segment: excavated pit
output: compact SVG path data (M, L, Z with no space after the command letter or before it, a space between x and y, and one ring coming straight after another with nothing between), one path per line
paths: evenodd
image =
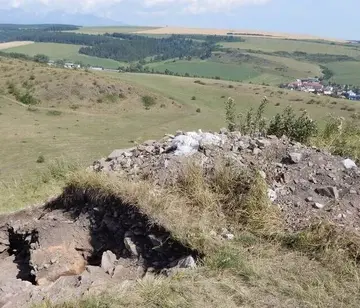
M96 191L84 191L80 189L68 188L63 195L42 207L0 217L0 307L6 304L12 307L27 307L33 302L40 301L45 297L55 300L63 300L68 296L82 296L94 289L99 290L99 285L109 285L140 279L147 275L169 274L173 268L194 267L199 254L174 239L168 230L157 224L132 205L123 203L121 199L111 196L95 199Z

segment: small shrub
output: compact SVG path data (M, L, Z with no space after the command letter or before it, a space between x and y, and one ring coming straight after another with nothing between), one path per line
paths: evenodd
M35 105L39 102L38 101L28 90L25 94L21 95L18 99L19 101L26 105Z
M33 74L31 74L29 78L31 80L35 80L35 75Z
M235 102L233 98L229 97L225 102L225 115L226 119L227 127L230 132L234 131L236 128L236 111Z
M331 103L332 105L336 105L338 103L336 101L332 101Z
M76 110L80 107L78 105L72 104L71 106L70 104L70 109L75 110Z
M39 109L35 107L29 106L28 106L27 110L31 112L35 112L39 111Z
M225 95L222 95L221 98L225 98Z
M151 108L150 107L154 106L156 103L155 98L152 97L148 95L146 95L142 97L142 100L143 104L147 110Z
M231 89L235 87L233 85L230 85L227 87Z
M165 108L166 106L163 102L160 106L160 108Z
M207 84L203 82L200 80L195 80L194 83L202 85L206 85Z
M267 133L271 135L275 135L279 137L285 135L294 140L302 143L306 143L310 141L310 138L314 136L317 132L317 125L308 115L305 110L300 117L296 117L296 116L292 108L289 105L283 112L282 114L277 114L271 121Z
M120 99L125 99L126 97L124 93L119 93L119 95L118 95Z
M280 106L280 103L278 102L274 104L276 105L274 106Z
M196 96L192 96L191 100L196 100Z
M312 99L308 101L307 104L313 104L316 102L314 101L316 100Z
M48 111L46 114L50 116L59 116L63 113L61 111L55 110L50 110L52 111Z
M197 113L201 113L201 109L199 108L197 108L196 111Z
M45 157L43 155L39 155L39 156L36 161L38 163L44 163L45 161Z

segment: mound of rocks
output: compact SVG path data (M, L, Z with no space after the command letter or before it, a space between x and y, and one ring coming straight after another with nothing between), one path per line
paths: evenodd
M150 140L132 148L115 150L108 157L94 162L90 169L96 172L115 173L135 180L150 178L160 185L170 184L175 181L182 164L190 157L197 160L206 169L214 168L217 159L229 159L240 168L257 168L269 186L268 194L274 205L280 207L284 214L286 225L289 230L299 230L308 225L316 218L327 220L340 225L357 229L360 227L360 170L352 159L335 156L315 147L308 147L284 137L279 139L275 136L259 137L242 136L239 132L232 132L222 129L219 133L205 132L178 132L174 135L167 135L160 140Z

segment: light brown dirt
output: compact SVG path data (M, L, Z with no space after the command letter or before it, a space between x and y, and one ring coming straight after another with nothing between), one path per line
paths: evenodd
M29 41L15 41L13 42L0 43L0 50L3 50L11 48L16 47L32 44L35 42Z
M227 33L241 33L241 36L262 36L276 38L303 39L324 39L332 41L341 42L341 40L333 38L324 38L303 34L295 34L275 32L257 31L245 29L220 29L202 28L168 27L159 28L141 31L135 32L135 33L167 35L165 34L189 34L212 35L227 35Z

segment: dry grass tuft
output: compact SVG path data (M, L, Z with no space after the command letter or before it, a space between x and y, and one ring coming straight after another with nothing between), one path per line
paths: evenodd
M295 234L291 234L285 237L285 244L292 249L295 249L305 253L310 256L326 262L331 265L336 265L338 260L348 260L355 264L359 264L360 260L360 235L335 225L329 223L319 222L300 232Z

